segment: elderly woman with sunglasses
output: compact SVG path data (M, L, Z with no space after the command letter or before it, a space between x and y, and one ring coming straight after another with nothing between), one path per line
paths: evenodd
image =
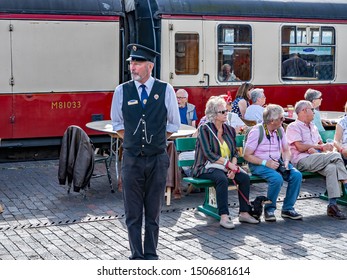
M268 182L268 187L267 196L273 203L265 205L264 210L265 221L272 222L276 221L275 211L277 199L284 181L288 182L286 193L282 208L281 217L296 220L302 219L302 215L295 211L294 206L300 190L302 178L302 174L289 163L290 155L290 151L286 136L282 125L284 118L284 111L282 107L274 104L269 104L265 109L263 115L263 124L259 124L253 127L247 136L244 151L244 157L249 163L249 167L253 175L259 176ZM279 169L280 165L283 168Z
M237 164L237 158L238 156L236 148L235 139L236 133L234 128L225 124L228 112L224 98L219 96L212 96L208 101L206 105L205 114L208 121L200 127L197 139L195 153L195 161L192 173L194 177L213 180L215 184L219 215L221 216L220 225L225 228L230 229L235 228L232 219L229 215L228 202L228 191L229 179L234 180L238 185L239 191L238 195L239 203L239 221L249 223L255 224L259 222L249 214L250 206L248 203L250 187L250 178Z
M306 91L304 96L305 100L310 101L312 104L313 109L314 107L314 117L313 121L319 131L325 131L325 129L322 124L327 125L331 124L330 121L323 119L321 119L319 108L321 105L323 99L322 97L322 93L319 91L311 88Z
M334 138L334 145L339 153L341 153L343 161L347 168L347 102L346 102L344 107L345 115L341 118L338 121L336 125L336 130Z

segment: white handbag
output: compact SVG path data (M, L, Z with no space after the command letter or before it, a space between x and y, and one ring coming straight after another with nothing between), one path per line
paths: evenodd
M228 171L224 165L216 163L211 163L210 161L206 161L205 166L206 169L215 168L215 169L219 169L225 172L227 172Z

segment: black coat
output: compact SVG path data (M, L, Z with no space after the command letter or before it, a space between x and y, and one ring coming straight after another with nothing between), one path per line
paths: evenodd
M94 167L94 148L89 137L84 131L84 130L77 126L69 126L65 132L63 138L60 152L58 176L59 182L61 185L65 185L67 180L67 182L70 187L73 182L74 191L78 192L82 189L89 185L90 180L93 173Z

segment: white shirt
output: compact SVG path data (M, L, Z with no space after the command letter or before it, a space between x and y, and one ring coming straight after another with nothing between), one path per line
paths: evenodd
M237 113L229 112L227 117L227 121L226 123L231 126L235 128L239 126L245 126L245 124L240 118Z
M246 110L244 118L247 120L254 120L258 122L256 123L262 123L263 121L263 115L264 107L261 106L256 104L251 104L253 105L248 106Z

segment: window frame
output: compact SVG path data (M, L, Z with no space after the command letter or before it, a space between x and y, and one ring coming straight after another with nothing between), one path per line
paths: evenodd
M216 70L217 68L216 79L217 82L223 84L233 82L246 82L252 80L252 62L253 40L252 26L250 24L240 23L219 23L216 27L217 45ZM232 77L226 81L222 81L222 67L225 63L231 65ZM228 47L230 50L230 54L226 55L223 53L228 51ZM226 35L232 40L225 40ZM234 30L234 34L231 34L232 30ZM229 33L225 31L229 29ZM245 29L248 31L246 35Z
M280 78L282 82L287 83L302 81L308 82L311 81L329 83L335 79L336 75L336 30L333 26L313 24L309 25L296 24L287 24L281 26L280 51ZM289 63L288 59L293 56L294 52L300 54L306 62L305 74L289 75L290 71ZM330 34L331 40L325 40L324 33ZM319 38L315 39L318 34ZM305 36L305 40L301 39ZM298 73L298 71L291 71Z

